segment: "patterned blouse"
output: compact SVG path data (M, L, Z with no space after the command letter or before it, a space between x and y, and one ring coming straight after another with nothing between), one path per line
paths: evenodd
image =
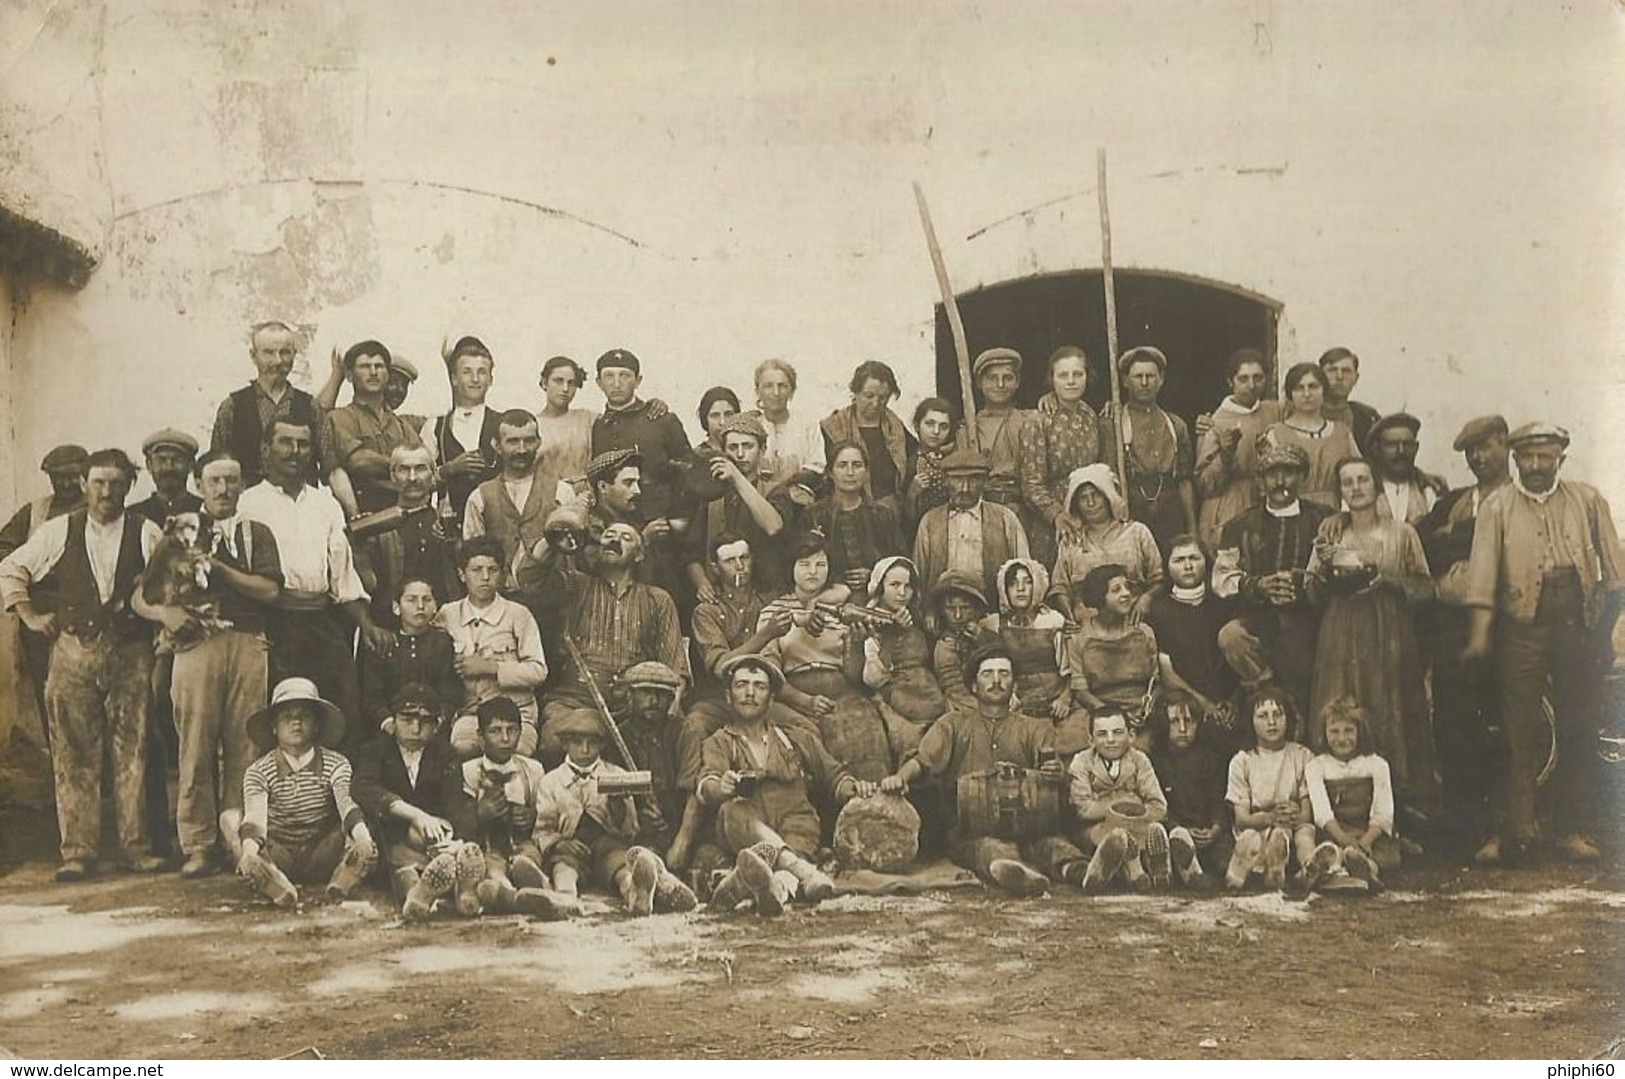
M1047 521L1053 523L1067 510L1064 501L1068 479L1073 470L1105 459L1106 446L1101 439L1102 427L1095 413L1085 404L1070 406L1057 403L1056 411L1047 414L1041 411L1021 431L1018 453L1019 476L1023 500Z

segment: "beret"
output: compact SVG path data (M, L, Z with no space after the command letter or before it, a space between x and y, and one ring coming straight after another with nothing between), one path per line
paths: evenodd
M986 368L998 364L1012 364L1019 372L1023 364L1022 356L1016 350L1004 347L996 347L984 351L975 358L973 365L973 377L979 378Z
M57 470L76 469L83 470L88 461L89 453L84 447L74 444L65 444L54 447L41 459L40 470L48 472Z
M642 466L642 455L635 448L622 448L607 451L596 456L586 465L585 476L589 481L600 480L610 480L623 468L631 466Z
M640 363L637 357L629 351L622 349L613 349L601 355L596 362L596 369L599 374L603 373L606 368L621 368L628 369L635 373L640 373Z
M765 447L768 435L765 425L759 417L750 413L738 413L724 421L719 432L719 437L724 438L730 434L744 433L756 438L759 444Z
M179 450L189 456L196 456L199 446L197 440L186 433L173 428L165 428L149 436L142 442L142 451L145 456L160 448L170 448Z
M1509 445L1515 448L1522 444L1541 441L1556 441L1566 448L1570 443L1570 435L1566 429L1556 425L1542 422L1533 422L1522 426L1512 432L1509 438Z
M1476 418L1467 422L1456 437L1453 444L1453 449L1458 452L1466 450L1489 437L1498 435L1505 437L1509 432L1508 422L1500 415L1490 415Z

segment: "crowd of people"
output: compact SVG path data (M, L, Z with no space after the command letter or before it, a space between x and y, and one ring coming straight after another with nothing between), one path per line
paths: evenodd
M772 913L834 894L832 847L853 802L923 855L946 856L1004 892L1249 888L1370 890L1425 845L1490 864L1526 866L1543 853L1596 861L1597 736L1625 570L1607 502L1561 472L1570 434L1550 423L1474 418L1453 440L1477 482L1454 491L1417 467L1421 421L1352 401L1360 360L1341 347L1288 369L1274 400L1269 359L1249 348L1228 359L1228 394L1191 426L1159 405L1169 365L1156 347L1131 348L1116 361L1123 399L1098 411L1085 398L1101 371L1079 347L1056 349L1036 409L1017 408L1025 361L1004 347L974 358L975 416L931 396L903 421L896 373L878 360L856 366L849 405L819 420L796 407L797 369L778 359L755 368L753 410L727 385L702 395L697 446L664 401L644 399L639 357L617 348L595 361L602 415L574 404L590 374L563 355L541 365L542 412L489 407L494 357L475 336L443 348L453 407L443 416L406 413L418 370L375 340L333 355L332 376L315 396L288 383L301 345L293 327L269 321L249 331L255 379L220 402L209 445L167 428L141 446L155 494L126 506L138 469L122 450L58 446L41 462L52 486L0 529L0 603L21 621L21 662L46 722L61 839L58 881L82 881L108 864L198 878L233 867L278 906L298 903L302 884L342 898L376 876L410 919L500 911L561 918L579 910L583 886L617 895L633 915L709 906ZM117 840L103 839L103 785L114 799Z

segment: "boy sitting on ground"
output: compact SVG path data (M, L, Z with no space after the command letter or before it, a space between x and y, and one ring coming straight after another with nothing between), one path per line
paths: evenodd
M634 918L661 912L693 910L697 902L693 892L669 871L656 853L647 847L634 845L639 829L638 812L632 794L606 794L600 787L601 779L626 774L624 769L600 757L605 734L599 714L589 709L578 709L564 715L554 728L567 753L565 761L546 774L539 791L536 837L545 870L551 873L556 891L570 897L578 896L581 877L620 896Z
M345 717L337 707L321 698L313 681L289 677L276 685L269 705L249 718L246 731L254 744L274 747L247 767L244 778L244 809L222 812L220 825L242 876L279 907L290 908L298 903L297 884L325 884L328 899L344 900L375 868L378 853L363 812L351 796L351 764L334 748L344 736Z
M1105 710L1091 718L1091 745L1075 756L1069 769L1071 780L1070 798L1079 825L1074 840L1083 852L1093 852L1080 882L1086 894L1099 894L1120 871L1131 886L1139 891L1166 889L1171 875L1168 836L1163 823L1168 806L1148 755L1133 746L1125 714L1119 710Z
M537 839L537 798L546 772L536 760L515 754L521 740L522 722L518 706L507 696L495 696L479 703L475 715L482 754L453 768L458 779L449 795L448 812L456 837L476 844L484 853L485 875L475 889L480 911L525 914L554 919L565 916L549 892Z
M354 798L373 820L395 899L403 905L403 916L410 920L427 917L436 898L458 889L464 913L477 913L474 892L485 875L484 854L477 845L456 841L446 808L450 790L461 783L461 774L444 739L435 737L442 723L443 698L427 685L413 682L398 690L391 704L387 735L367 741L356 754Z

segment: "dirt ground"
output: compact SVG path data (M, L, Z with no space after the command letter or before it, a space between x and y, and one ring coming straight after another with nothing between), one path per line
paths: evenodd
M633 921L604 903L579 922L543 924L512 917L403 926L382 896L283 914L254 899L240 880L110 875L76 887L51 883L50 818L14 805L0 816L9 863L0 878L0 1045L23 1058L273 1058L314 1048L327 1058L594 1057L936 1058L1197 1057L1585 1057L1620 1054L1625 956L1625 872L1554 867L1531 874L1424 866L1403 874L1384 897L1290 902L1268 895L1205 899L1064 894L1024 902L996 899L976 887L909 898L847 896L776 920L698 914Z

